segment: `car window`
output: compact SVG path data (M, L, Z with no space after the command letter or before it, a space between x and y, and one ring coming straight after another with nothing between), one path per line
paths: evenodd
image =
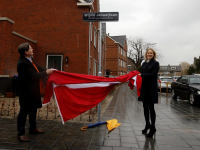
M182 77L181 83L182 82L188 83L188 78L186 77Z
M172 78L162 78L159 80L167 82L172 82L173 81Z
M180 77L177 81L177 82L181 82L182 81L182 77Z
M190 78L190 84L196 84L194 83L200 84L200 78Z

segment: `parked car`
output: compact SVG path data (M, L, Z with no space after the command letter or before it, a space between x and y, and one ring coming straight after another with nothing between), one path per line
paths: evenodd
M167 84L165 83L171 83L169 84L168 85L168 91L171 91L171 84L173 80L172 81L172 77L166 76L159 76L158 79L158 89L159 91L161 86L161 90L164 89L166 90L167 88Z
M172 76L173 81L177 81L177 79L181 76Z
M172 93L172 98L177 98L177 96L181 97L181 98L189 100L190 104L195 104L199 103L200 99L200 76L189 75L185 75L178 78L177 82L173 82L171 83Z

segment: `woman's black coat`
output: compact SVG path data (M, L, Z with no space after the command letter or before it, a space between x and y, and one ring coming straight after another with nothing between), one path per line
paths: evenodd
M33 65L28 59L24 57L20 57L17 64L17 68L19 83L19 97L20 107L24 109L37 108L41 108L42 106L40 90L39 80L44 78L47 77L46 69L41 67L37 65L33 59L32 59L39 71L39 74Z
M159 62L155 61L153 57L148 63L146 62L145 61L142 65L141 75L142 79L141 94L139 98L139 100L144 102L151 103L158 103L158 92L157 79L159 68Z

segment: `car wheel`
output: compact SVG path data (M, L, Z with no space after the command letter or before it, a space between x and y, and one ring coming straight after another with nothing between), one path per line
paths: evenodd
M190 104L193 105L194 105L195 101L194 98L194 94L192 93L190 93L189 100Z
M177 94L176 96L175 93L174 89L171 89L171 94L172 98L176 99L177 98Z

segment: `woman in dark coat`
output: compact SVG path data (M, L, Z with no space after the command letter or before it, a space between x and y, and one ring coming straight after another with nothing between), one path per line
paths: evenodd
M144 114L146 125L144 130L142 130L142 133L147 133L148 129L150 129L150 131L147 135L147 137L153 137L153 136L156 131L155 125L156 115L154 107L154 104L158 103L158 94L157 79L159 68L159 62L156 61L156 53L152 48L148 48L145 54L145 61L142 65L141 75L142 79L141 94L139 98L139 100L143 102ZM151 123L150 125L149 115L150 113Z

